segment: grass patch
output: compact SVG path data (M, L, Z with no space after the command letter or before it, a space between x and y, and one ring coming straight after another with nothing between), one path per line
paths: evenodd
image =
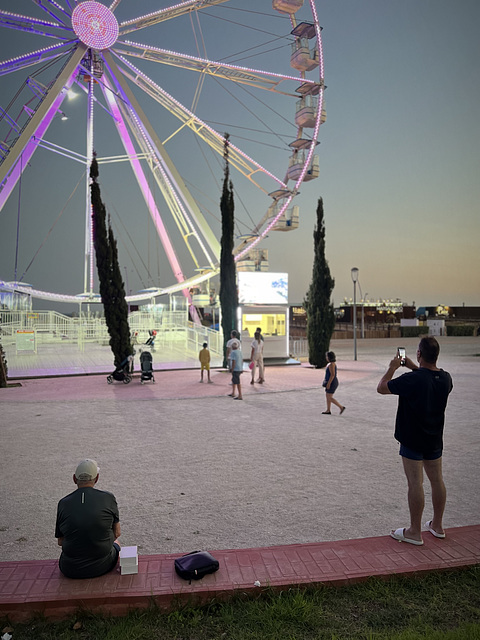
M154 607L134 612L123 618L110 618L86 614L58 623L50 623L42 619L35 620L28 624L11 625L13 640L261 640L480 640L480 565L459 571L438 573L412 578L395 576L387 581L373 579L361 584L340 588L322 587L303 590L267 591L254 598L242 598L238 596L226 603L214 603L201 607L183 607L169 613L162 613Z

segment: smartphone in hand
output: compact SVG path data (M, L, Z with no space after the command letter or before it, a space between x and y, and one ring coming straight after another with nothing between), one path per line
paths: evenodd
M401 360L401 365L404 366L405 364L406 353L406 349L403 347L398 347L397 352L398 356Z

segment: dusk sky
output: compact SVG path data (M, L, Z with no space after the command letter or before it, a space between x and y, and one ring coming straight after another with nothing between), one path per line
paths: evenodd
M327 120L319 130L320 177L304 184L294 203L300 206L300 229L286 233L272 232L260 246L269 249L270 271L289 272L289 303L302 302L312 274L314 224L318 197L324 198L327 256L335 285L333 296L336 305L353 295L351 268L358 267L362 292L370 298L397 298L418 305L480 305L480 177L480 47L478 35L480 4L477 0L317 0L316 6L323 31ZM83 291L85 167L40 148L0 215L0 280L21 279L39 289L72 294ZM199 24L186 16L130 34L129 39L188 54L298 76L290 66L289 22L272 9L271 0L232 0L199 13ZM289 144L295 137L295 99L258 91L253 93L220 80L203 86L196 108L200 117L220 132L230 132L232 142L282 179L288 166ZM100 179L103 199L111 215L129 291L175 283L156 240L142 196L126 163L100 165ZM219 238L219 204L223 174L222 160L201 149L192 133L181 133L165 145ZM198 73L133 59L133 63L189 109L195 101ZM61 106L69 120L55 118L45 138L85 154L85 93ZM252 188L232 171L239 231L243 233L263 216L270 202L268 196ZM0 27L0 56L2 60L52 44L56 41ZM123 153L116 131L100 108L95 123L95 148L100 157ZM161 140L166 140L180 125L148 96L134 91ZM122 0L115 13L120 22L175 4L164 0ZM44 64L0 78L0 106L5 110L24 80ZM30 0L0 0L0 9L43 19L47 15ZM312 19L307 1L297 15L298 21ZM3 120L0 127L1 141L8 132ZM185 275L195 274L186 260ZM17 102L9 114L16 118ZM201 52L203 36L207 57ZM187 251L178 245L180 258Z

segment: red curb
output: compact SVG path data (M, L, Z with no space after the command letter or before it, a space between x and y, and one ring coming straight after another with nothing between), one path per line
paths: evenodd
M373 576L383 578L396 574L408 575L480 564L480 524L449 529L445 541L426 537L424 547L411 547L407 544L396 542L388 536L329 542L289 545L255 549L221 550L211 552L220 562L220 570L198 582L189 583L180 579L174 572L173 560L181 554L148 555L139 557L139 573L135 575L121 576L118 570L99 578L88 580L69 580L60 573L56 560L25 561L0 563L0 616L7 616L11 622L26 622L35 614L40 613L50 619L64 618L75 613L78 609L118 616L125 615L130 609L145 608L154 603L166 611L180 602L203 603L215 599L226 599L236 592L251 593L259 590L255 583L259 580L261 587L282 588L321 585L340 586L364 581Z

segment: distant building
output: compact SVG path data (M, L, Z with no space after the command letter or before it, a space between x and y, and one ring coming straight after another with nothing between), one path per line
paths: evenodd
M365 324L399 323L403 319L411 319L415 318L415 307L402 302L398 299L396 300L359 301L356 303L357 323L361 322L362 316ZM353 323L353 310L354 306L352 301L346 301L342 303L337 311L337 322Z

